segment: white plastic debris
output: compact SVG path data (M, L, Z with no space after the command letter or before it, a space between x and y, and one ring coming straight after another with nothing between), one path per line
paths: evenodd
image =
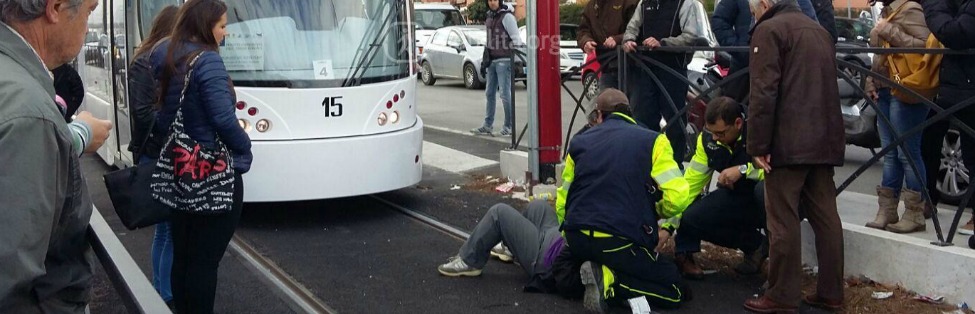
M651 309L647 300L644 296L635 298L627 299L633 314L648 314L652 313Z
M453 185L450 189L451 190L457 190L461 189L461 187L457 185Z
M872 298L874 299L881 300L889 298L893 296L893 292L888 292L878 291L872 293Z

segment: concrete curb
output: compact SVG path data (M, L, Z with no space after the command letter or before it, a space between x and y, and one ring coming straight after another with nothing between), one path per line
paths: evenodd
M967 247L967 237L955 237L956 246L940 247L929 243L937 239L933 234L933 226L929 219L927 232L908 235L894 233L865 227L864 213L868 212L871 219L877 205L866 207L866 203L876 204L876 197L860 193L844 192L837 200L843 222L845 268L843 273L847 276L858 276L863 275L879 282L899 284L908 289L926 295L940 295L946 297L946 302L975 304L975 251ZM808 222L802 222L803 262L816 267L815 237ZM942 224L947 226L946 219L954 212L942 210L939 216L943 219ZM855 208L857 215L851 213Z

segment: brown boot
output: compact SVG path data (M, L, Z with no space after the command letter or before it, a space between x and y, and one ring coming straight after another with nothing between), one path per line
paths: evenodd
M702 269L695 262L691 253L686 253L682 254L675 254L675 261L677 265L679 270L684 277L688 279L692 279L697 280L703 279L704 273Z
M910 233L920 231L924 231L926 228L926 222L923 216L924 202L919 192L912 191L905 189L901 191L901 198L905 204L906 209L905 213L898 223L886 226L886 230L897 233Z
M897 209L898 205L898 200L893 189L880 186L878 186L877 191L879 208L874 221L866 224L866 227L878 229L884 229L887 225L897 223L898 219Z

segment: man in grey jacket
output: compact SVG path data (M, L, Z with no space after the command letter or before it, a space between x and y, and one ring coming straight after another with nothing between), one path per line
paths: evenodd
M97 0L0 0L0 74L0 126L0 180L0 252L0 313L83 313L89 300L93 261L90 247L87 243L87 227L93 207L82 176L77 152L72 147L73 136L56 104L52 77L48 71L74 58L79 52L85 36L87 19L97 5Z
M693 6L700 5L696 0L641 0L628 25L623 37L625 52L633 52L638 45L652 49L662 46L691 46L700 37L704 37L704 31L698 22L708 17L698 14L704 10L698 10ZM685 105L688 85L665 69L654 65L648 64L652 74L658 78L664 88L660 89L649 74L631 63L626 84L628 94L635 119L652 130L659 131L661 115L669 122ZM686 78L686 67L693 55L689 53L683 53L650 51L645 54ZM686 149L686 141L683 127L668 127L666 133L674 152L674 160L684 160ZM673 102L673 107L668 100L668 96Z

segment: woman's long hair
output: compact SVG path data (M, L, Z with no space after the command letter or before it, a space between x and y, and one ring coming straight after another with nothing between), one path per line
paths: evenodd
M196 54L195 52L183 56L181 60L176 60L176 54L181 51L188 42L203 46L204 51L208 50L215 51L219 48L213 34L213 29L227 11L227 5L221 0L189 0L180 7L177 19L170 38L170 42L163 67L161 80L160 99L165 99L172 77L177 73L177 65L189 61L188 58ZM160 105L165 101L160 101Z
M159 42L171 34L177 18L178 8L172 4L163 8L157 15L153 21L149 35L141 42L140 46L136 49L134 58L131 58L132 62L145 53L149 52Z

